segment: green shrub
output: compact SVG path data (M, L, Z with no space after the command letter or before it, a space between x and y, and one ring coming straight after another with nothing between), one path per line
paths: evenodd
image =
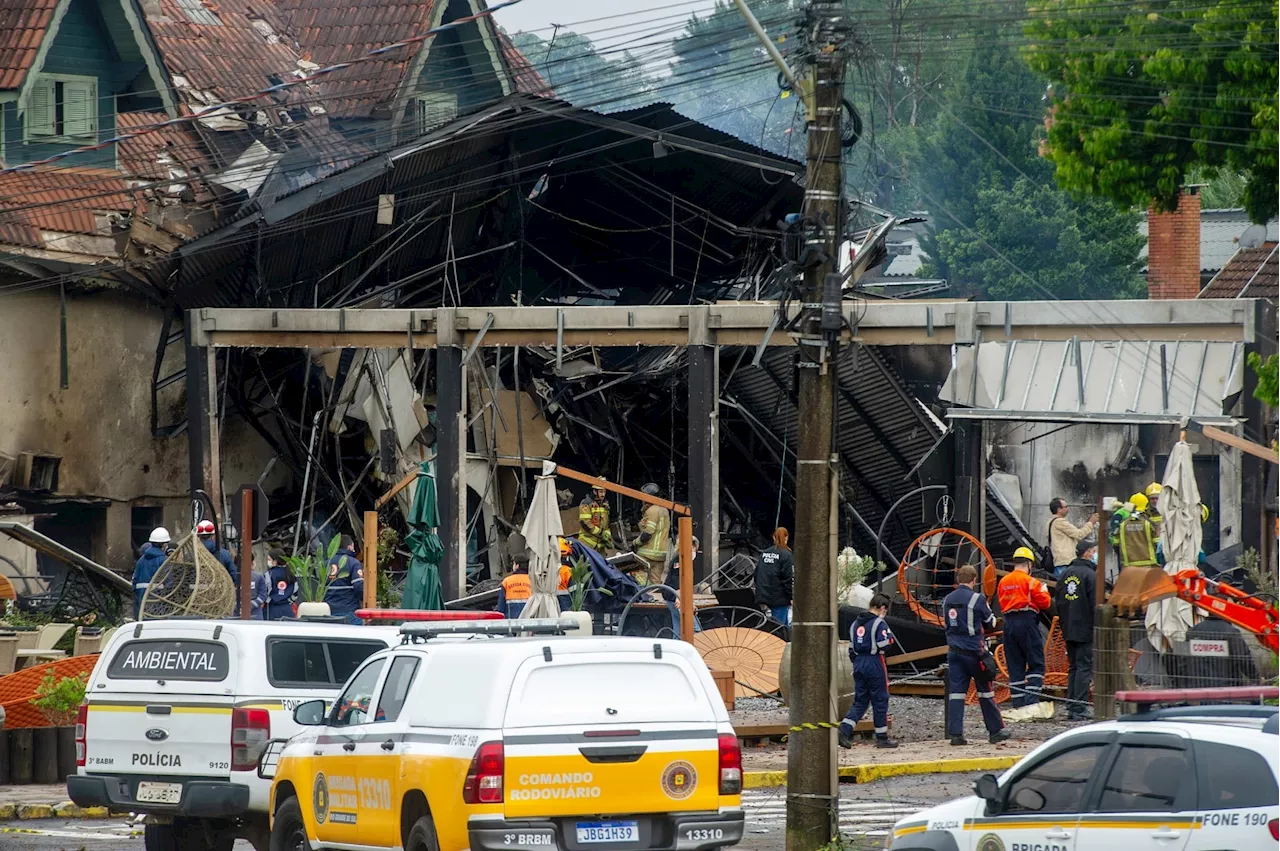
M36 688L37 697L31 700L31 704L39 708L54 726L69 726L74 723L80 706L84 700L88 677L88 672L82 673L74 677L57 677L53 671L49 671Z

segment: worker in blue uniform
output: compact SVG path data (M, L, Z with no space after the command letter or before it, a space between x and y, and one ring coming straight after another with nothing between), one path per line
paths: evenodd
M131 579L134 591L134 619L141 620L142 601L152 579L168 557L167 546L171 540L170 533L163 527L156 527L150 534L148 542L142 548L140 557L135 566Z
M889 596L877 593L872 597L867 611L860 613L851 626L849 652L853 667L854 699L849 711L839 726L838 743L842 748L852 747L854 727L864 716L869 706L872 710L876 747L896 748L899 744L888 736L888 712L889 696L887 668L884 661L884 654L896 641L885 620L890 604Z
M977 571L972 565L962 565L956 572L957 588L944 599L942 606L948 650L948 698L946 708L946 733L952 746L965 746L963 722L967 693L970 682L974 683L990 743L995 744L1010 738L994 700L993 684L996 674L995 660L987 650L984 641L984 627L995 627L995 618L984 596L976 591Z
M268 569L267 574L268 592L264 614L265 620L277 620L292 617L294 613L293 598L298 590L296 578L285 561L283 551L273 548L268 554Z
M355 614L358 609L363 607L364 589L364 575L363 566L356 556L354 549L354 543L350 536L343 535L340 540L339 548L329 562L329 585L326 591L324 601L329 605L331 615L345 618L350 624L361 624L360 620Z

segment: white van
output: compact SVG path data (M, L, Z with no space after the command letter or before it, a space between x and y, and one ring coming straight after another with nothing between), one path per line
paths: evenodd
M237 836L246 838L260 851L267 850L269 781L260 779L256 770L260 751L269 738L287 738L300 729L291 716L295 706L316 699L332 701L350 675L371 655L399 641L397 628L294 621L171 620L131 623L116 631L93 669L76 725L78 773L67 778L69 796L76 804L149 814L144 836L147 851L229 851Z

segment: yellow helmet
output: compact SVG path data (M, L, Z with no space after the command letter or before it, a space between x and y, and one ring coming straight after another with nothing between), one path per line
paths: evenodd
M1032 562L1036 561L1036 556L1030 548L1024 546L1016 549L1012 556L1013 560L1026 560Z
M564 537L558 538L559 550L562 557L570 554L572 550L568 539Z
M1135 493L1130 497L1129 501L1138 512L1144 511L1148 508L1149 502L1146 496L1141 493Z
M1159 482L1150 483L1145 490L1145 494L1148 498L1160 494L1162 490L1162 486Z
M1200 504L1200 513L1202 522L1207 522L1209 518L1210 514L1210 510L1208 506L1204 504Z

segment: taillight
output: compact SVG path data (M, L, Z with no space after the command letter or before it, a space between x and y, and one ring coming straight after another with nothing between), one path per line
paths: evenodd
M719 795L739 795L742 790L742 764L740 744L736 736L731 734L721 734L718 739L719 761Z
M464 803L471 804L487 804L504 803L503 777L505 765L503 744L499 742L488 742L481 745L474 756L465 779L463 791Z
M1280 840L1280 820L1273 819L1269 823L1269 829L1274 841L1275 840Z
M86 766L87 749L86 740L88 704L83 702L78 708L75 729L76 766L81 767Z
M231 770L236 771L255 770L260 755L270 737L270 715L268 710L255 708L233 709L231 740Z

